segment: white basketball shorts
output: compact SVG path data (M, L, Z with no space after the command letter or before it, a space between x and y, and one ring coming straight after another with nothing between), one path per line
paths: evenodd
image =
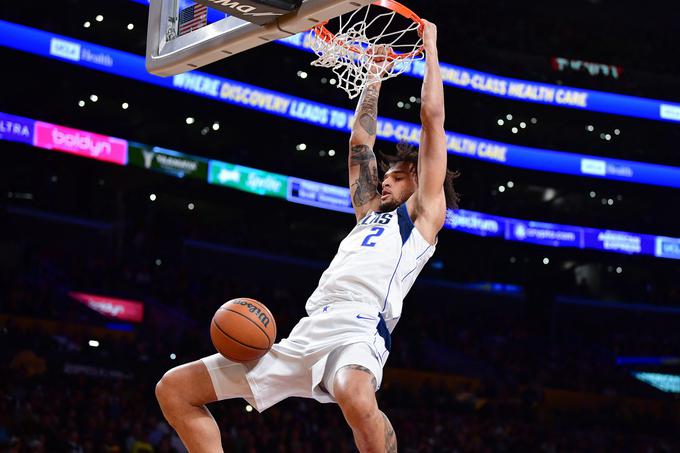
M337 402L332 394L335 374L342 367L348 365L360 365L371 371L379 389L382 378L382 370L391 346L390 334L377 308L372 305L353 302L336 302L320 308L309 316L301 319L291 332L290 336L273 345L271 350L261 358L255 361L244 363L234 362L217 353L202 359L209 372L218 400L233 398L244 398L260 413L289 396L312 398L323 403Z

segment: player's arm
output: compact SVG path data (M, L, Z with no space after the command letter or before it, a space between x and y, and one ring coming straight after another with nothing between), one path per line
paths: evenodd
M418 164L418 188L416 192L415 202L416 218L420 218L422 223L430 227L432 239L444 223L446 212L445 194L443 189L447 168L447 161L446 138L444 126L445 112L443 84L439 64L437 48L437 27L428 21L424 21L422 33L426 55L426 68L421 93L421 109L420 114L422 126L420 141Z
M380 202L380 195L378 191L378 175L376 158L373 149L376 139L378 102L381 82L377 80L373 83L368 83L363 92L358 103L349 144L350 149L348 160L350 193L357 220L362 219L368 211L378 209Z

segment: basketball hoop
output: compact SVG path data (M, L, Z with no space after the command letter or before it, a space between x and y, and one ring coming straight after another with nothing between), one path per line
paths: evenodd
M310 64L315 66L331 68L338 78L338 87L346 91L351 99L359 95L368 83L395 77L409 69L412 62L423 58L422 38L417 33L423 22L413 11L393 0L380 0L337 19L337 32L333 33L327 27L329 20L312 28L311 46L318 58ZM386 49L384 54L375 53L380 47Z

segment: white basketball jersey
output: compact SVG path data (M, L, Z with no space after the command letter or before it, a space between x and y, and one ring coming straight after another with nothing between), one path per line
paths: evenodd
M372 211L361 220L341 243L338 251L327 270L322 274L318 287L307 301L306 308L309 315L322 306L339 301L355 301L372 303L379 310L391 332L401 316L403 300L420 272L435 250L435 246L428 243L412 223L405 203L389 213Z

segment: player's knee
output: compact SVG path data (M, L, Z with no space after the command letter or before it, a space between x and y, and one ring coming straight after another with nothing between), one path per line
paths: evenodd
M357 424L362 425L364 421L368 420L374 417L379 413L375 396L372 389L364 388L365 386L350 383L348 384L340 384L334 386L335 397L345 416L351 424Z
M172 410L178 406L178 401L183 393L181 390L181 386L176 372L176 368L174 368L165 373L161 379L157 383L155 389L155 394L161 408L166 417L170 415L175 411Z

